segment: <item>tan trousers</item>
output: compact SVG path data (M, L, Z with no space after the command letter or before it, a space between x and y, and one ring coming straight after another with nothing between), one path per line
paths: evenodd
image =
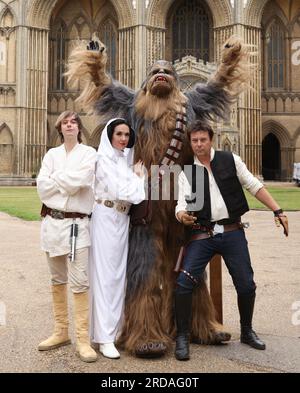
M88 256L89 248L84 248L76 250L75 261L71 263L67 255L63 255L55 257L50 257L48 252L46 254L48 263L51 275L51 279L52 285L57 285L66 284L70 281L70 287L73 293L78 293L85 292L89 289L88 274Z

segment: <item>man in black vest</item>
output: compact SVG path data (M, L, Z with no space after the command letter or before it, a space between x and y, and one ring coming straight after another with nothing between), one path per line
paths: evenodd
M238 295L238 307L240 315L241 333L240 341L256 349L265 350L265 345L256 334L252 328L252 317L254 308L256 287L253 277L253 272L241 217L249 208L242 187L245 188L261 202L274 212L276 225L283 225L285 235L288 236L288 224L287 219L282 210L260 181L251 174L239 156L226 151L216 151L211 147L214 133L209 125L200 121L196 121L188 128L188 135L194 155L192 178L189 182L184 172L179 175L179 194L176 209L176 217L183 224L187 226L188 240L182 267L177 280L177 286L175 294L175 310L177 331L175 355L178 360L189 360L189 339L191 315L192 293L208 263L215 254L220 254L223 258L231 276ZM196 191L199 184L204 194L203 202L196 209L197 203L190 198ZM203 176L199 177L198 164L202 169Z

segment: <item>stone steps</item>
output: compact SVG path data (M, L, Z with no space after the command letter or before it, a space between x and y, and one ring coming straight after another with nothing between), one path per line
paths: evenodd
M3 186L36 186L36 179L32 179L31 177L11 176L0 176L0 187Z

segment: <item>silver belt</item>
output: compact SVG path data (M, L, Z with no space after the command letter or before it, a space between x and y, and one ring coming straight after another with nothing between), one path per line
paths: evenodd
M131 204L125 203L125 202L106 200L98 200L96 201L98 204L102 204L105 206L109 208L113 208L117 211L124 214L128 214Z

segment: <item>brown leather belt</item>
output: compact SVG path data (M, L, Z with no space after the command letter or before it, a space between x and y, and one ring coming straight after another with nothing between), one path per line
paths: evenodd
M193 235L191 237L189 241L189 242L208 238L213 237L213 228L209 228L204 226L195 225L194 227L193 225L193 229L198 229L206 231L205 233L201 233ZM228 232L240 229L243 229L243 224L239 222L240 223L236 223L224 225L224 232Z
M86 217L90 217L90 215L85 214L77 212L66 212L54 209L49 208L43 204L41 212L41 216L44 217L48 215L50 215L52 218L61 220L67 218L71 218L73 219L78 218L82 219Z

